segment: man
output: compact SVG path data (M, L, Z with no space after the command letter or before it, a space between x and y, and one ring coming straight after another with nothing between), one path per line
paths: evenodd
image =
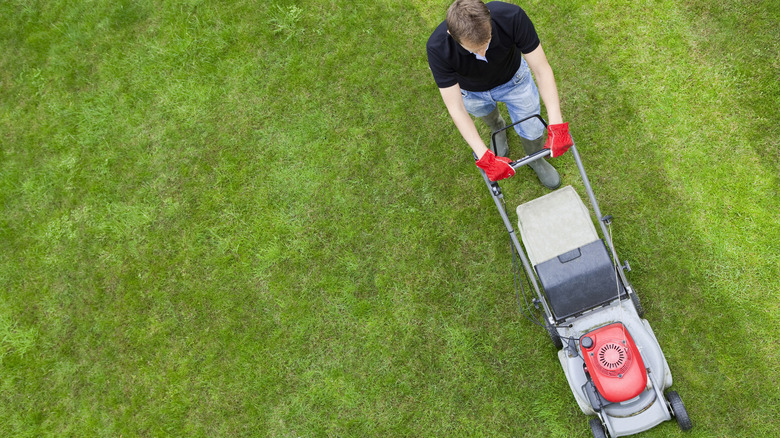
M552 149L552 157L563 155L573 143L568 130L568 123L563 122L555 79L532 22L521 8L515 5L497 1L485 4L479 0L456 0L448 9L446 19L432 34L427 43L427 52L429 65L444 102L457 128L478 158L476 164L494 181L513 176L515 172L509 164L506 131L496 136L497 157L483 142L470 115L480 117L494 131L506 126L497 106L497 102L505 103L513 122L540 113L539 95L546 106L549 125L547 143L543 138L543 126L536 118L514 126L527 155L545 148ZM544 186L553 189L560 186L560 175L544 158L529 164Z

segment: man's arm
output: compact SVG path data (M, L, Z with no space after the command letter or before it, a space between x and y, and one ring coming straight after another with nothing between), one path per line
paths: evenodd
M551 156L554 158L562 155L573 145L573 141L569 132L568 123L564 123L561 112L558 92L553 73L545 54L540 44L536 49L524 56L535 78L540 95L546 107L549 124L547 128L548 134L544 147L551 150Z
M469 145L478 158L481 158L488 149L480 136L472 118L467 111L463 103L460 86L456 83L454 86L439 89L443 100L456 126L464 139Z
M476 166L483 170L491 181L496 181L513 176L515 173L514 169L508 164L511 161L505 157L496 157L493 152L488 149L481 138L471 117L464 106L459 85L458 84L445 88L440 88L440 92L447 108L456 126L477 157Z
M561 113L559 97L554 75L552 69L540 44L538 47L531 52L523 55L531 70L535 78L540 95L547 111L548 121L550 125L563 123L563 118Z

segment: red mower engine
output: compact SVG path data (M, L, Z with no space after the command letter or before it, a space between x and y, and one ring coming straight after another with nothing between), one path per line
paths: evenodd
M641 356L631 336L623 324L619 323L614 323L585 334L580 340L580 344L586 368L598 391L607 400L614 403L626 401L638 396L647 386L647 376L645 366Z

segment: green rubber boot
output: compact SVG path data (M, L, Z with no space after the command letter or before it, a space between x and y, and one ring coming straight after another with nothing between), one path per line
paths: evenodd
M544 159L540 159L528 164L534 170L542 184L549 189L556 189L560 186L561 182L560 176L553 166ZM535 140L529 140L521 137L521 142L524 150L527 155L530 155L541 150L544 144L544 136L541 136Z
M495 110L486 116L481 117L481 118L491 130L491 150L495 150L497 156L507 157L509 151L506 134L505 130L495 136L495 145L493 145L492 132L505 128L506 124L504 120L501 116L497 106Z

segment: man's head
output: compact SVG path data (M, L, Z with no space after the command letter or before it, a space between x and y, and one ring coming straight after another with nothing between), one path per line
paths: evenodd
M455 0L448 9L446 18L448 33L460 44L469 50L472 48L486 48L490 40L492 32L492 27L490 17L490 13L486 5L480 0Z

